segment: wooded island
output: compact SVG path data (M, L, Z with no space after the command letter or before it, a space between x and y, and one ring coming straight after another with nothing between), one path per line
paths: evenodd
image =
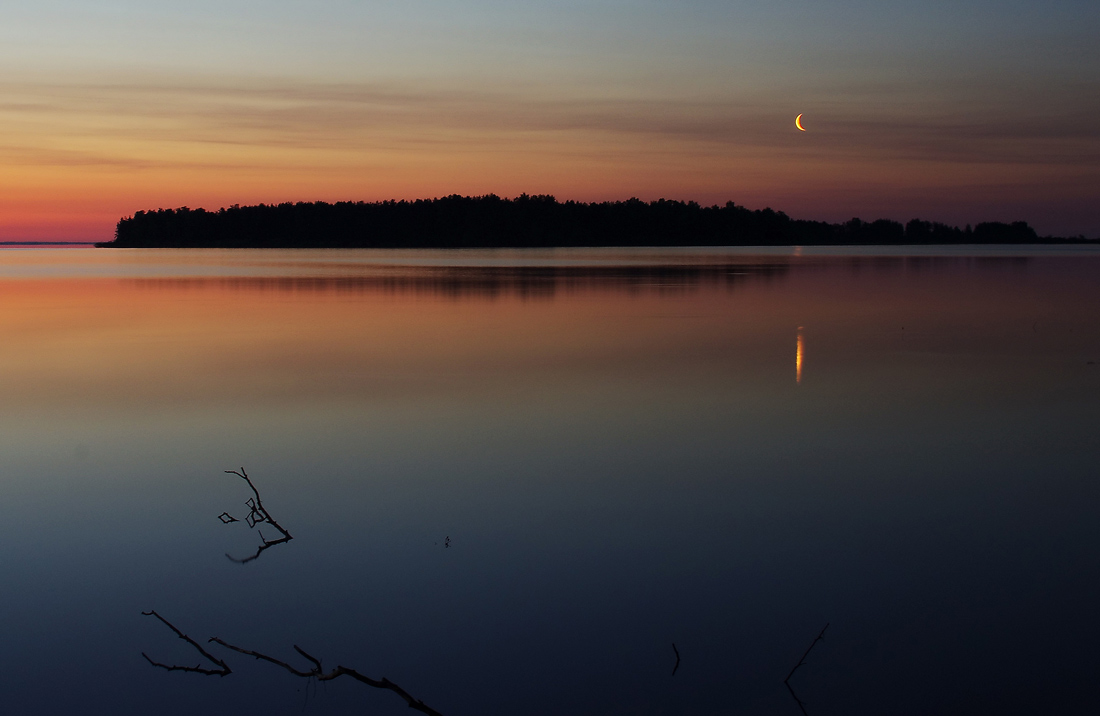
M839 224L794 219L773 209L751 210L728 201L724 206L667 200L588 203L556 200L554 196L522 195L512 200L496 196L466 197L454 195L442 198L408 201L356 202L307 202L223 208L217 211L184 208L141 211L118 222L114 241L96 244L101 247L252 248L503 248L645 246L722 246L1079 243L1085 238L1040 237L1026 222L988 222L962 228L913 219L906 224L883 219L867 223L858 219Z

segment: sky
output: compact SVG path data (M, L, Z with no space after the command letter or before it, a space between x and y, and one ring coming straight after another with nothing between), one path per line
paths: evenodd
M774 208L801 219L922 219L958 224L1027 220L1043 234L1100 236L1100 4L1092 0L926 0L918 3L881 0L601 0L538 2L527 0L240 0L0 1L0 240L109 239L118 219L143 209L302 201L412 199L456 194L553 194L560 200L678 199ZM801 112L805 133L793 126Z

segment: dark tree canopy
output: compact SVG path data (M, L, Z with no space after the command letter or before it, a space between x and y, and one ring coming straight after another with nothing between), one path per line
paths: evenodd
M306 202L222 208L217 212L186 208L140 211L118 222L115 241L97 245L116 247L325 248L445 248L631 246L828 245L1064 242L1068 239L1040 238L1027 223L985 223L964 229L915 219L904 225L883 219L868 223L855 218L843 224L798 220L771 209L751 210L733 203L704 207L694 202L659 200L647 203L637 199L604 203L558 202L553 196L525 195L516 198L451 196L425 200L372 202Z

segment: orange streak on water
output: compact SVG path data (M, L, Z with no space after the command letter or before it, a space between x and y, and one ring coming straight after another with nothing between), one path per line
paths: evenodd
M804 352L804 339L802 331L802 327L799 327L797 336L796 359L796 383L801 383L802 377L803 360Z

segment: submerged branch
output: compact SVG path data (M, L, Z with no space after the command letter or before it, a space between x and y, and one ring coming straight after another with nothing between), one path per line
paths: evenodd
M789 683L790 678L793 676L797 669L806 664L805 660L819 641L823 640L825 632L830 624L828 622L804 653L797 664L793 667L784 680L784 684L804 715L808 716L806 711L804 702L799 698Z
M205 658L219 667L218 669L203 668L200 664L193 667L166 664L152 660L144 651L141 655L153 666L170 671L181 671L211 675L225 676L231 673L230 667L223 661L217 658L204 649L200 644L185 634L173 624L153 610L141 614L155 617L168 627L181 639L188 643Z
M433 709L411 695L399 686L386 678L376 679L366 676L353 669L340 665L327 672L323 670L320 660L314 657L296 644L293 648L302 656L314 665L309 671L303 671L286 662L266 654L236 646L214 636L211 641L231 650L281 667L295 676L306 678L315 678L319 681L331 681L342 676L346 676L372 687L390 690L402 698L410 708L432 716L442 716L439 712Z
M256 651L231 644L217 637L211 637L208 642L217 644L232 651L279 666L295 676L306 678L314 678L320 681L331 681L343 676L347 676L359 682L375 688L385 689L393 692L403 699L409 708L431 716L443 716L439 712L414 697L402 688L384 677L376 679L366 676L353 669L340 665L327 672L323 670L321 660L316 658L297 645L293 647L301 656L313 665L309 670L298 669L289 663L275 657ZM154 666L170 671L181 671L206 675L224 676L233 672L223 660L215 657L167 620L154 611L142 612L145 616L154 616L158 619L210 661L221 668L209 669L198 666L192 667L166 664L154 661L143 652L142 655Z
M255 553L245 558L236 558L226 553L226 557L232 561L243 564L256 560L264 551L275 545L286 543L293 539L292 535L273 518L263 505L260 494L242 466L241 471L229 470L223 472L243 478L254 494L254 498L250 498L246 503L251 510L245 520L251 528L255 528L259 524L266 522L276 529L282 536L278 539L268 540L259 532L262 543L257 549ZM225 524L241 521L224 511L218 518Z

